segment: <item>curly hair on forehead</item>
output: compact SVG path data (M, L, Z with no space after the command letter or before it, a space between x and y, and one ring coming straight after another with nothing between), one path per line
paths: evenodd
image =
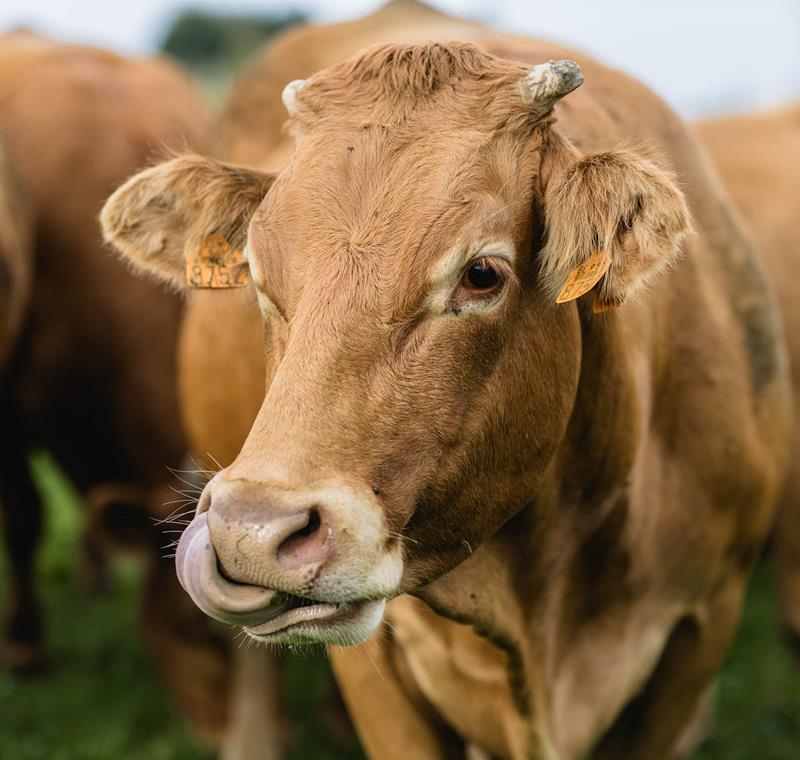
M454 112L461 112L464 121L485 127L505 120L516 111L523 119L527 107L519 96L517 84L526 73L527 67L522 63L493 56L468 43L430 43L415 45L381 45L370 48L313 76L298 94L297 107L292 119L311 127L322 113L336 114L336 118L347 118L357 112L366 118L396 124L435 99L441 104L449 104Z
M362 54L343 63L338 73L349 79L364 82L375 79L386 91L420 95L431 94L442 87L463 78L475 79L487 77L498 77L498 64L509 63L481 51L473 43L434 43L401 46L395 45L382 45L368 49ZM503 74L519 75L519 67L511 65Z

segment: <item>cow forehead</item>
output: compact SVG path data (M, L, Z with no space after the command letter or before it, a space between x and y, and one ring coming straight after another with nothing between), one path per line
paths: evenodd
M431 129L447 128L447 124L478 124L491 129L514 122L519 126L527 123L529 110L520 95L519 84L528 69L523 64L487 55L470 43L429 44L402 46L389 45L377 46L318 73L294 92L292 111L292 130L295 137L317 129L327 121L337 124L354 119L388 125L422 124L426 122Z
M290 167L278 179L253 220L250 243L265 256L318 258L317 266L339 254L388 266L411 265L428 267L445 249L465 237L509 237L509 225L515 225L521 210L529 207L531 175L535 168L523 143L512 140L495 140L472 129L434 134L421 134L415 139L374 128L348 131L300 146Z

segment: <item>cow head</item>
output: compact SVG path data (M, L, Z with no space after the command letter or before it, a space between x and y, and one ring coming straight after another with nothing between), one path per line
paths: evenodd
M366 638L378 625L387 598L419 589L456 565L536 496L571 415L580 370L581 334L578 309L553 298L570 271L600 248L612 261L598 287L603 303L621 303L673 259L689 221L684 199L669 175L650 161L627 151L582 155L562 136L553 115L553 104L583 81L576 63L552 62L532 68L488 56L470 45L376 48L286 89L297 152L276 178L190 156L176 159L136 175L111 197L101 217L107 237L137 265L178 283L184 279L184 254L210 235L226 237L233 246L246 242L246 255L274 365L260 412L236 461L213 477L201 497L196 518L181 540L177 560L181 581L202 609L267 641L306 640L352 643Z

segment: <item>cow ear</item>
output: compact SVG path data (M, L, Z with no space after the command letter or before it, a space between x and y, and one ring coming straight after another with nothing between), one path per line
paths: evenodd
M246 239L248 222L272 183L273 176L207 159L196 155L185 155L165 162L136 174L115 191L106 202L100 214L100 221L105 239L137 268L154 274L161 279L180 288L185 286L185 255L208 240L223 241L234 250L242 248Z
M639 292L680 256L681 241L691 230L690 216L685 197L670 174L650 159L630 151L610 151L581 156L572 149L561 150L561 157L569 156L568 160L550 174L544 192L547 239L542 254L542 274L546 287L561 301L570 300L595 287L595 311L619 305Z

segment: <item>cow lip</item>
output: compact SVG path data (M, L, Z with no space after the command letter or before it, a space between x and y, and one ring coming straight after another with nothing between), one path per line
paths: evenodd
M303 597L281 592L274 592L275 594L269 606L263 609L256 627L267 625L280 616L298 610L309 609L320 605L316 601Z
M286 595L286 599L266 612L271 612L268 618L257 624L243 626L244 631L255 637L263 638L286 632L288 629L311 623L316 624L337 623L355 613L368 602L321 602L307 598L290 595Z

